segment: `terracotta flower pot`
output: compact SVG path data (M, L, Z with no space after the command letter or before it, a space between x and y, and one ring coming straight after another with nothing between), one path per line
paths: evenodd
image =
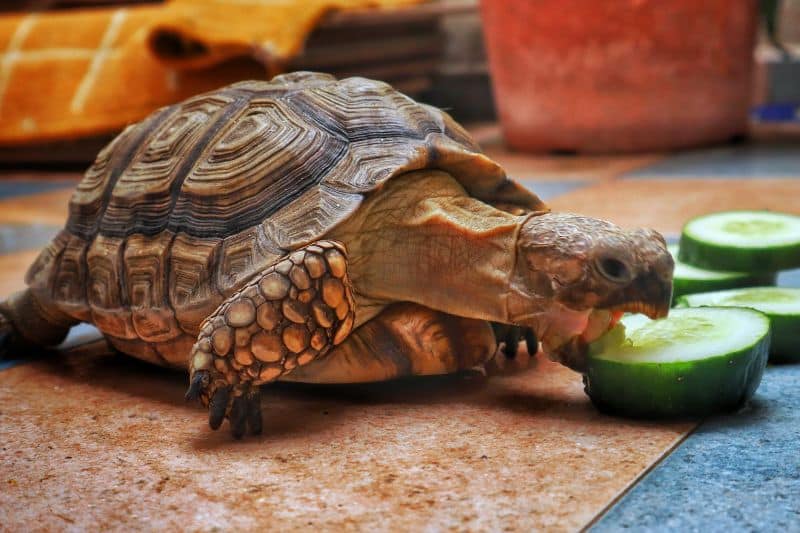
M506 141L513 148L530 151L574 150L586 152L639 151L677 148L722 141L746 133L751 93L757 0L482 0L482 11L484 28L497 107Z

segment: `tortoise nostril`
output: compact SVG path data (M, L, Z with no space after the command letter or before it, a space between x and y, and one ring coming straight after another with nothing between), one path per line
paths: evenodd
M630 270L624 262L612 257L603 257L598 262L598 268L601 274L613 282L628 282L631 278Z

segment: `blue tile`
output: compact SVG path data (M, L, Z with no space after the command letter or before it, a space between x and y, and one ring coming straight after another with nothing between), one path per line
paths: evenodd
M71 329L67 337L56 349L68 349L95 341L102 338L101 332L93 325L86 323L81 323L71 328Z
M651 165L640 168L623 176L627 179L662 177L691 177L727 179L732 178L755 178L800 177L800 144L747 144L735 146L727 146L715 148L682 152L663 159Z
M12 359L8 360L4 360L0 361L0 371L2 371L22 363L28 362L32 359Z
M42 353L35 353L27 356L10 359L6 359L0 360L0 372L16 366L32 362L42 357Z
M59 350L66 350L92 342L102 338L102 334L95 326L85 323L81 323L72 328L67 337L56 349ZM39 356L35 355L31 357L18 358L5 360L0 360L0 371L5 370L14 366L27 363L36 360Z
M591 183L581 180L542 181L526 180L519 180L519 183L539 196L543 200L548 200L555 197L590 185Z
M665 459L600 519L590 531L598 533L624 530L645 531L697 531L708 532L763 531L800 531L800 397L800 365L769 367L751 404L740 412L707 420L675 451Z
M0 180L0 199L38 193L67 188L71 188L75 186L75 181L61 181L28 180L24 181L16 180L4 181Z
M60 226L56 226L43 224L0 224L0 254L5 254L12 253L17 251L40 248L48 244L61 228Z
M794 270L784 271L779 273L777 281L777 285L785 287L791 287L800 288L800 269L796 269Z

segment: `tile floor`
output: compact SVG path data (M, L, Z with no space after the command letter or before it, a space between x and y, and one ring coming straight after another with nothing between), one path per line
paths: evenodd
M625 420L596 413L584 395L579 375L539 359L528 370L513 376L488 379L470 375L408 380L382 385L321 387L286 385L270 388L263 401L266 435L243 442L231 442L225 432L209 433L202 408L182 403L185 376L112 354L85 328L72 336L72 348L62 353L26 353L0 367L0 530L255 529L435 530L577 530L588 527L601 531L637 528L673 530L800 529L798 423L797 367L770 367L752 406L743 414L700 421L660 423ZM741 145L667 156L603 157L533 157L505 152L494 127L476 129L489 154L556 208L605 217L627 226L648 224L674 237L687 217L716 208L761 207L800 213L800 145L796 137L771 144ZM39 175L6 172L0 179L0 296L15 291L36 251L62 224L75 174ZM800 287L800 272L783 274L781 283Z

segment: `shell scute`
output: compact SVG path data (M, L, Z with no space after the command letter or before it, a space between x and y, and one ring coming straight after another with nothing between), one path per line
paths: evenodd
M124 339L132 339L139 338L134 328L130 309L126 296L123 292L123 239L119 238L100 235L89 246L86 255L86 261L88 268L88 284L87 293L92 319L99 329L113 336Z
M216 272L216 284L221 293L227 295L232 293L254 275L263 270L265 264L278 259L284 254L267 240L262 227L259 225L224 239L219 254L219 265Z
M153 235L163 230L170 216L175 193L173 189L180 181L180 175L196 156L202 143L200 141L209 127L223 115L234 100L224 94L211 97L198 97L181 104L155 128L149 138L143 141L143 146L117 180L101 222L101 230L103 234L123 237L138 233Z
M228 127L219 140L197 164L184 182L177 200L169 229L187 231L199 236L223 235L233 229L240 231L261 223L283 207L295 201L302 193L315 187L335 162L343 156L347 147L344 141L307 124L305 120L282 101L252 100L243 115Z
M132 235L128 239L124 255L124 262L128 301L131 309L133 325L139 337L147 342L163 342L180 334L174 314L168 302L166 272L173 236L166 232L152 237L141 235Z
M223 302L223 296L214 284L214 278L216 255L222 240L201 239L181 233L176 236L173 243L169 261L169 269L168 292L170 305L182 330L195 335L199 332L200 324Z
M71 235L62 252L59 259L52 285L52 297L63 311L79 320L89 320L90 311L86 298L87 269L86 254L88 243L83 239L75 235Z

